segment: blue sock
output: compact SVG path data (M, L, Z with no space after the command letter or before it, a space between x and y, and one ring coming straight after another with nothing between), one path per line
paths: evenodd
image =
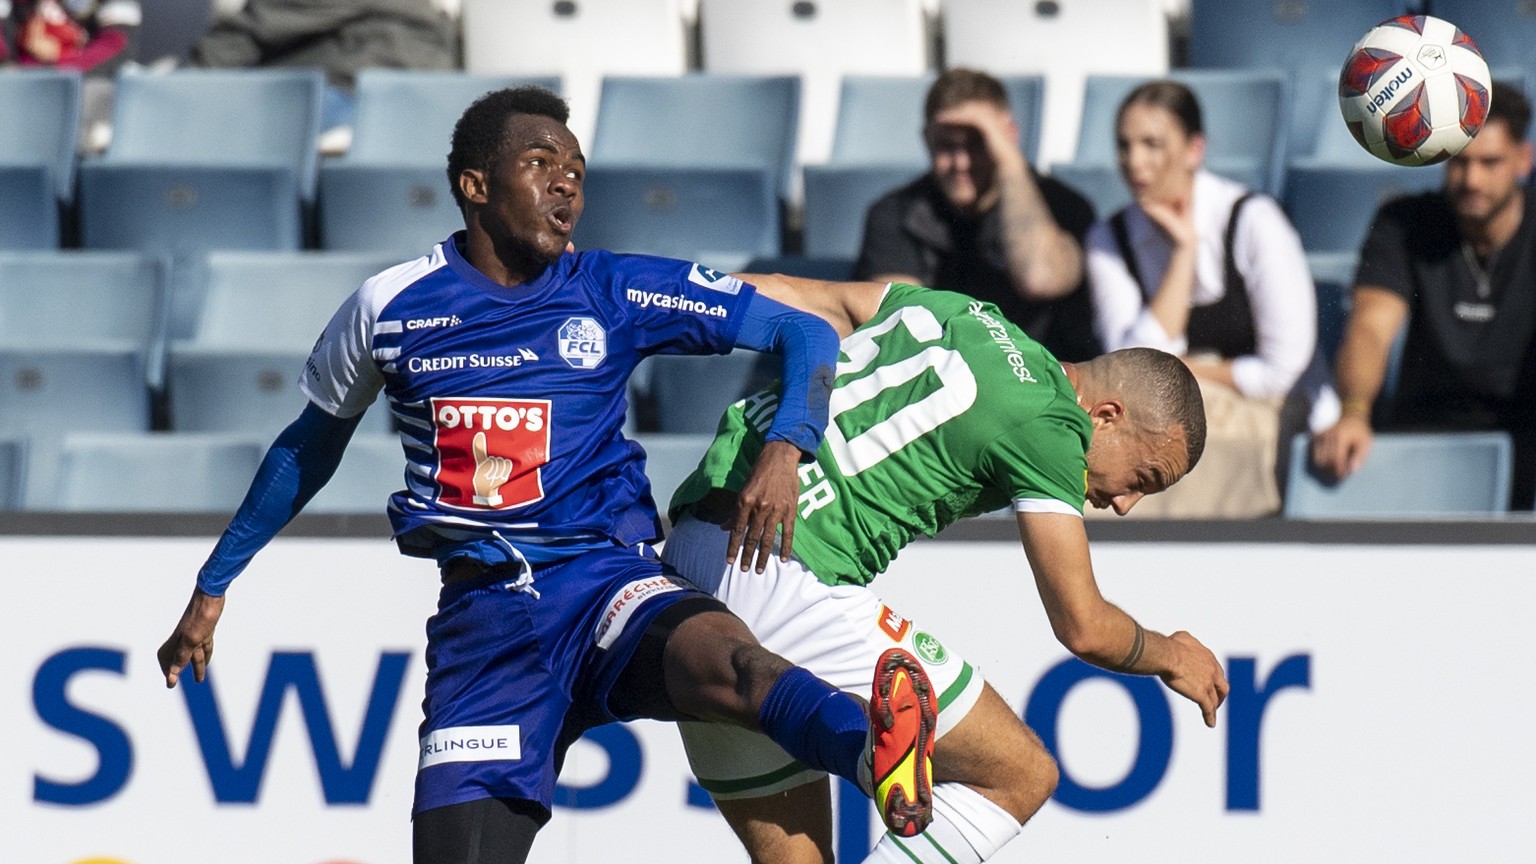
M822 681L803 668L793 667L778 678L760 707L758 719L763 732L804 765L840 776L858 785L858 768L865 750L868 719L864 708L857 700Z

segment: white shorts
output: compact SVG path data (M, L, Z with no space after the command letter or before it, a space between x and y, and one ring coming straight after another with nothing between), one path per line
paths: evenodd
M717 525L685 516L673 529L663 549L662 559L699 587L725 602L767 648L841 689L868 699L876 661L886 650L901 645L918 658L940 696L937 734L940 738L970 711L981 695L984 682L978 671L910 620L889 609L869 587L823 584L798 559L783 563L775 555L762 575L724 563L729 534ZM820 778L824 773L803 767L764 735L726 724L687 722L678 724L692 768L700 784L717 799L754 798L776 793Z

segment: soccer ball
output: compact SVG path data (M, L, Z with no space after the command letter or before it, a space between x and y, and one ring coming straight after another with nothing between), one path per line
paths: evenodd
M1339 101L1344 120L1356 140L1371 154L1390 163L1412 166L1434 164L1453 157L1478 133L1486 118L1490 102L1491 80L1488 65L1470 37L1449 22L1426 15L1409 15L1390 19L1371 29L1355 44L1339 76Z

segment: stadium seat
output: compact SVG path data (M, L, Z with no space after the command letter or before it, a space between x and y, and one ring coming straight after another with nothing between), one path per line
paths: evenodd
M1351 292L1358 255L1354 252L1309 253L1306 258L1315 289L1317 313L1317 350L1323 357L1326 368L1332 370L1352 302Z
M898 165L830 163L804 166L804 251L807 256L853 259L859 255L867 209L883 195L917 178L927 168Z
M1442 165L1413 168L1393 166L1381 161L1376 165L1336 165L1308 160L1292 164L1288 169L1282 203L1308 252L1358 252L1379 207L1393 198L1440 187L1445 173Z
M584 186L586 207L575 232L577 247L657 255L696 261L721 270L734 270L751 257L777 254L781 247L779 204L771 171L760 167L693 168L604 164L589 167Z
M806 0L802 2L765 3L760 0L699 0L699 33L702 69L709 74L798 75L802 82L799 125L798 162L803 165L825 162L831 150L841 79L847 75L919 76L930 68L925 16L920 0Z
M51 70L7 70L0 77L0 117L13 118L0 124L0 248L31 249L57 248L61 243L59 208L72 202L80 111L81 78L77 73Z
M25 437L28 442L28 467L24 500L27 507L44 506L54 499L59 440L68 434L81 431L113 431L146 432L150 429L150 404L143 351L126 346L120 348L72 349L0 347L0 437Z
M725 408L740 398L763 388L778 376L775 357L739 349L727 355L655 355L642 361L631 381L631 400L640 412L639 429L643 432L713 434ZM700 381L709 381L709 387L700 386Z
M1512 468L1512 447L1508 434L1502 432L1384 433L1375 436L1369 457L1359 472L1332 486L1311 473L1309 452L1310 438L1300 434L1291 441L1290 464L1283 515L1292 519L1419 519L1452 516L1472 516L1507 512Z
M660 514L665 518L673 493L698 466L714 437L712 427L707 433L689 434L637 434L629 437L641 444L646 453L646 472L651 484L652 495Z
M1050 175L1080 193L1090 201L1098 218L1106 218L1132 203L1132 197L1116 165L1106 164L1057 163L1051 167Z
M750 274L757 273L777 273L793 276L830 281L848 281L852 277L853 260L844 258L819 258L806 256L789 255L753 259L744 265L741 272Z
M264 452L263 446L246 436L161 434L136 435L110 434L71 434L62 439L57 497L47 509L83 512L233 512L241 502Z
M336 472L330 480L304 508L306 513L382 513L390 495L405 486L404 475L406 463L399 437L389 434L370 434L359 432L350 441Z
M1531 46L1536 43L1536 5L1522 0L1434 0L1430 10L1432 14L1453 23L1474 40L1491 69L1522 68L1528 76L1536 74L1536 62Z
M1287 77L1278 71L1231 70L1177 70L1166 77L1189 86L1200 102L1207 144L1206 165L1212 171L1238 180L1258 191L1278 196L1286 157L1284 148L1290 120L1290 84ZM1112 165L1116 162L1115 121L1121 101L1145 78L1095 75L1086 81L1075 164Z
M23 500L26 441L19 438L0 439L0 511L9 511L21 508Z
M936 76L932 73L914 76L881 76L847 75L842 79L829 163L843 165L868 164L909 166L915 172L927 169L928 155L923 139L923 106L927 91Z
M942 9L943 54L948 67L974 67L996 75L1043 74L1046 82L1039 161L1047 165L1071 160L1080 119L1085 76L1094 75L1162 76L1169 68L1168 25L1164 0L1105 0L1095 3L1032 2L999 3L994 0L943 0Z
M562 91L572 104L570 126L584 146L588 144L599 107L599 87L605 75L674 76L686 73L689 63L689 47L684 20L674 0L462 0L460 9L465 71L476 74L505 75L556 75L562 79Z
M490 90L532 83L559 92L559 79L466 74L462 72L370 68L358 72L355 91L356 108L351 145L345 157L321 166L318 196L320 246L332 250L393 250L407 258L426 253L435 244L463 226L463 219L444 173L454 125L466 107Z
M1214 69L1282 69L1289 73L1305 75L1314 70L1332 70L1335 77L1352 44L1378 23L1402 13L1407 5L1403 0L1329 0L1325 2L1289 2L1217 0L1190 0L1189 58L1191 67Z
M173 312L166 375L172 429L181 432L246 432L268 440L300 414L307 401L296 382L315 341L338 306L368 278L395 262L380 253L285 253L223 252L208 254L197 268L180 271L176 291L198 295L200 300L182 299L180 312ZM391 429L390 411L378 403L366 413L361 430L383 433Z
M170 73L124 72L118 76L114 100L112 141L101 158L81 164L79 210L82 245L91 248L118 248L189 253L212 248L299 249L304 245L303 211L314 197L323 75L317 70L244 69L179 71Z

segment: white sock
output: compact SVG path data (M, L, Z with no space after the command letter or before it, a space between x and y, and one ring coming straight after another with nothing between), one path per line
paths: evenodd
M1022 827L1012 815L969 787L959 783L941 783L934 787L933 820L925 832L913 838L902 838L886 833L864 861L869 864L979 864L989 858L1020 832Z

